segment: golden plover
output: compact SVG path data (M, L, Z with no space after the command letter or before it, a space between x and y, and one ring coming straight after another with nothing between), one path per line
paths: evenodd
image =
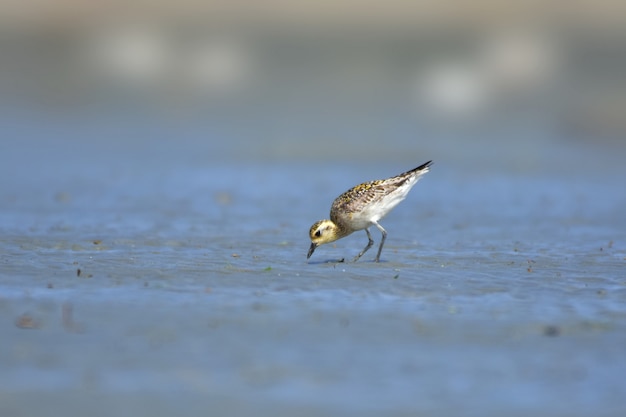
M368 238L368 242L364 249L353 259L355 263L374 243L369 230L370 226L374 225L381 231L382 237L375 260L378 263L387 234L386 230L379 224L379 220L386 216L391 210L405 198L411 189L423 175L429 171L432 161L428 161L420 166L404 173L387 179L371 181L355 186L335 199L331 207L330 220L326 219L314 223L310 229L309 234L312 243L307 255L308 260L318 246L335 241L359 230L365 230Z

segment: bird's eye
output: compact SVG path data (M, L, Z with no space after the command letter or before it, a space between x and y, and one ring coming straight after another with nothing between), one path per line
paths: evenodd
M315 233L316 238L317 237L320 237L321 234L321 230L317 230Z

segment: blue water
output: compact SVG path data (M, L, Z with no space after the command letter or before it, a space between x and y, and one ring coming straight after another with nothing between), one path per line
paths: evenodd
M255 139L256 121L246 130L201 129L202 123L181 130L177 124L111 124L36 119L35 125L22 116L5 120L9 134L0 144L0 340L0 415L168 415L175 414L336 415L484 415L617 416L626 411L623 377L626 373L626 206L624 149L620 146L515 135L472 141L461 134L416 137L402 128L394 138L360 140L358 133L338 140L316 137ZM405 200L382 223L389 233L380 264L372 262L375 252L366 254L359 263L335 263L341 258L351 259L367 242L362 231L319 249L307 263L308 229L314 221L326 217L333 198L359 182L397 174L431 159L436 163Z

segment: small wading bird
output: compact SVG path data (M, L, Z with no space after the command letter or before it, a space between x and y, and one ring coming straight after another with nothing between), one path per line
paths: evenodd
M368 228L373 225L379 229L382 235L375 261L379 263L382 250L387 234L384 228L379 224L379 220L386 216L391 210L405 198L411 189L423 175L429 171L432 161L428 161L421 166L391 178L367 182L354 187L337 197L332 204L330 214L330 220L326 219L314 223L310 229L309 234L312 243L307 255L308 260L319 245L332 242L349 235L356 231L364 229L368 238L368 242L364 249L353 259L355 263L374 243Z

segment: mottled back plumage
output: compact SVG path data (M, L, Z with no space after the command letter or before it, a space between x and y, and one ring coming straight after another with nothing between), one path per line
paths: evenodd
M335 199L331 207L330 218L333 222L342 222L347 218L351 218L354 213L361 213L365 208L375 206L382 200L395 193L398 193L399 200L390 209L402 200L422 174L428 173L432 160L418 167L393 177L386 179L370 181L356 186L345 192ZM377 220L383 217L387 213L383 213Z
M406 197L408 193L422 175L428 172L432 161L428 161L420 166L411 170L390 178L381 180L376 180L360 184L345 192L335 199L331 207L330 220L322 220L315 223L311 228L309 232L312 243L307 257L311 256L316 247L322 244L331 242L346 236L358 230L365 230L368 237L368 246L355 257L355 261L372 246L373 242L368 227L374 225L382 232L382 238L376 260L378 262L386 236L386 232L378 222Z

